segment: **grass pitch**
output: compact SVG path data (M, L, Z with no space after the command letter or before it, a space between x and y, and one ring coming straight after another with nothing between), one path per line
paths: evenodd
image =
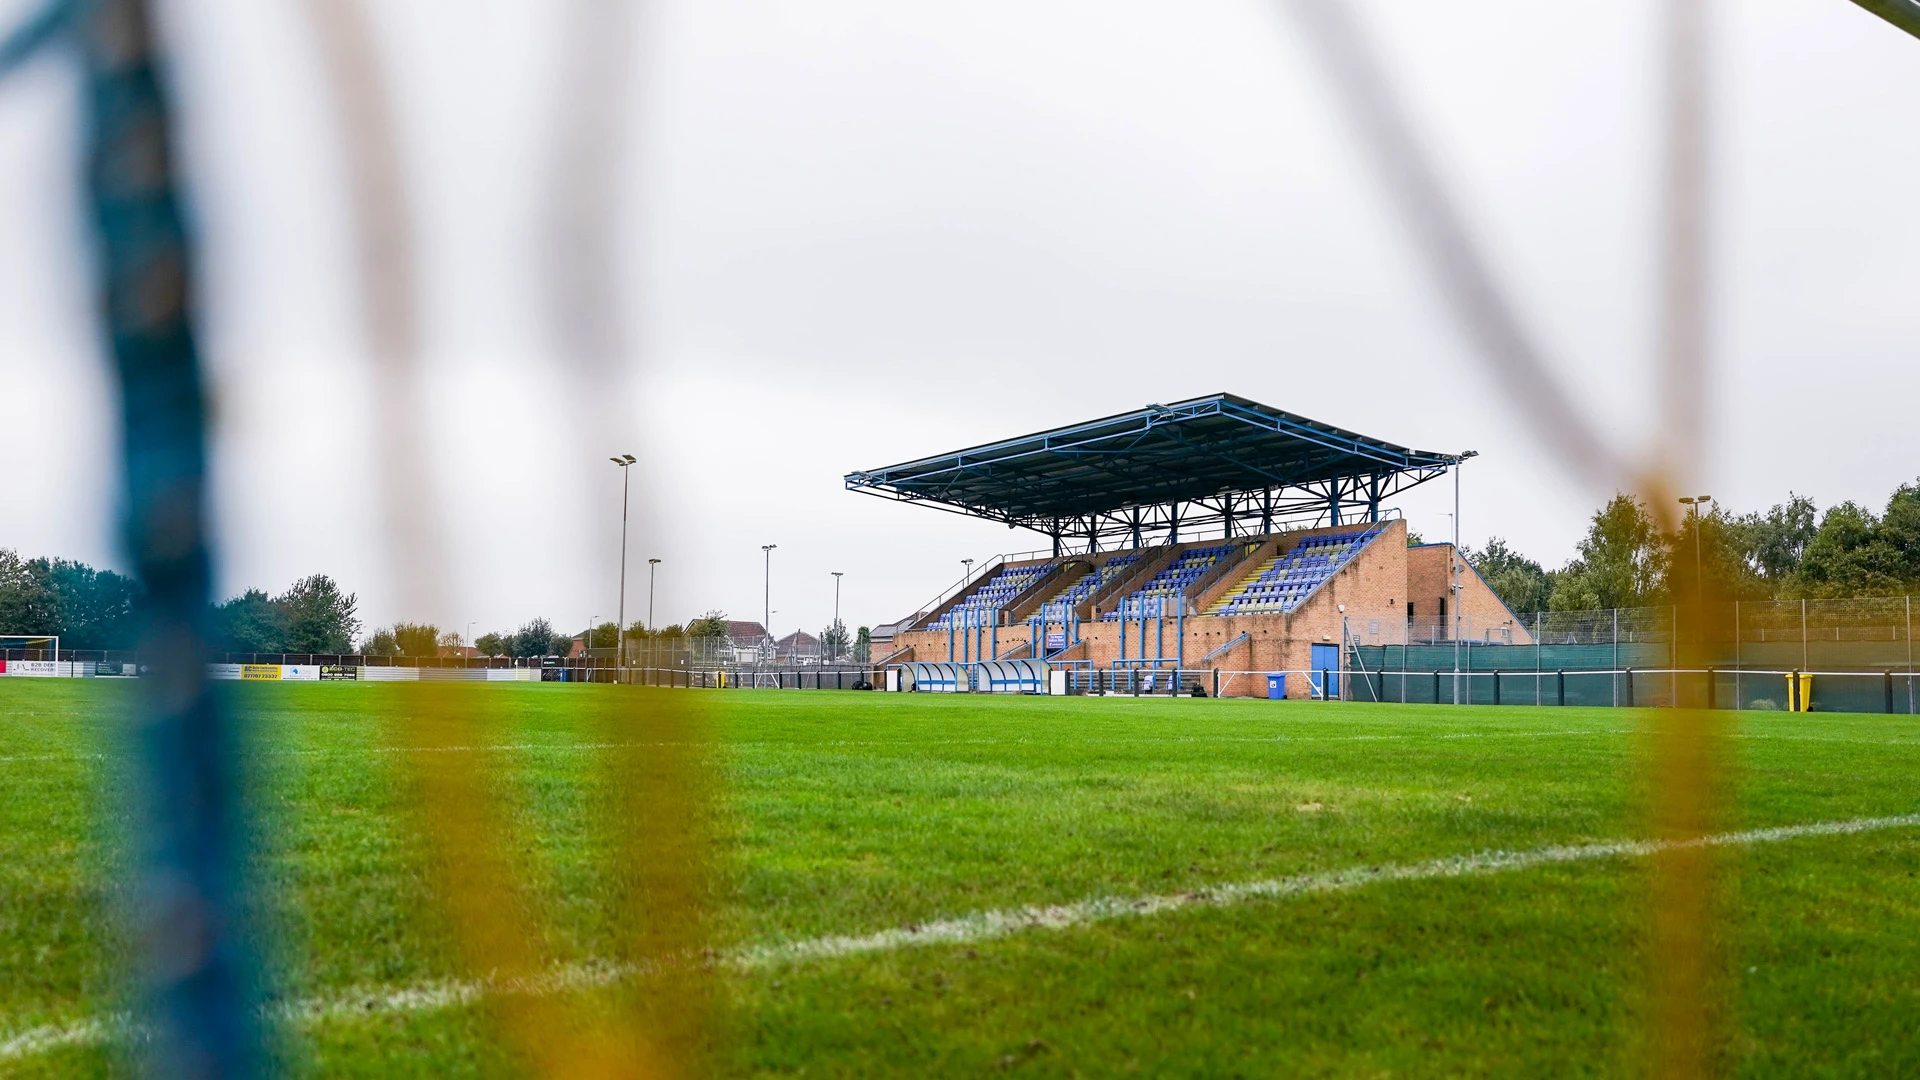
M715 731L720 937L725 956L716 1071L729 1075L1369 1076L1638 1075L1645 861L1628 854L1511 865L1435 861L1644 837L1634 713L1609 710L1104 699L1031 699L757 691L693 694ZM263 882L259 917L273 929L274 1051L292 1072L331 1076L514 1076L514 1059L492 1036L485 999L444 992L462 975L429 895L404 805L407 763L386 714L409 687L318 684L233 687L252 731ZM126 879L118 718L125 688L104 682L0 680L0 1076L93 1076L129 1068L123 938L113 917ZM1728 844L1719 946L1726 1072L1746 1076L1920 1076L1920 826ZM591 687L494 685L459 689L510 702L510 725L483 754L529 840L552 954L578 973L613 955L605 902L611 888L588 822L602 732L579 719L587 695L650 692ZM1920 813L1920 722L1900 717L1748 713L1737 718L1728 831ZM621 992L583 979L583 1000Z

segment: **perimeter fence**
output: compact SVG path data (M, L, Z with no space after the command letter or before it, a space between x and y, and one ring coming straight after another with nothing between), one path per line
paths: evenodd
M1538 661L1520 660L1514 651L1481 653L1485 657L1508 657L1496 662L1516 668L1672 666L1678 645L1703 646L1715 668L1806 670L1912 670L1915 605L1911 596L1730 602L1693 610L1682 623L1683 609L1671 606L1543 612L1497 618L1465 617L1452 621L1416 620L1382 626L1379 621L1348 627L1349 644L1361 649L1390 649L1392 659L1436 656L1424 650L1441 649L1445 668L1452 669L1454 651L1515 649L1538 653ZM1400 666L1425 667L1425 661Z
M1791 708L1799 675L1818 675L1799 707L1827 711L1915 713L1917 705L1913 598L1897 597L1731 602L1693 610L1669 606L1537 613L1498 620L1462 619L1450 627L1410 621L1398 643L1350 631L1348 656L1354 696L1389 701L1477 704L1691 705L1747 709Z

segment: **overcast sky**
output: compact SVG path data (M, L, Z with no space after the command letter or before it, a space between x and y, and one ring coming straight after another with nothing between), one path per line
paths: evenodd
M817 629L832 616L832 570L846 572L842 613L855 626L906 615L956 577L960 559L1039 547L1044 538L843 491L844 473L1140 406L1224 390L1420 449L1481 452L1465 476L1463 538L1503 536L1551 566L1565 560L1602 492L1571 483L1461 345L1284 16L1271 4L678 2L655 5L643 25L618 235L632 379L581 387L557 359L540 258L563 51L551 4L492 0L370 2L396 95L418 237L427 363L435 388L426 424L455 598L436 611L401 610L378 508L377 461L337 130L301 0L163 1L186 132L186 172L202 242L204 329L217 406L217 504L223 593L326 571L359 596L369 623L421 618L476 635L542 615L570 630L616 605L620 479L607 454L639 455L627 616L644 618L647 557L662 558L654 620L677 623L711 608L760 618L764 543L773 543L774 630ZM1920 46L1841 0L1745 0L1715 7L1715 369L1707 490L1738 510L1801 494L1872 503L1919 472L1920 150L1905 106L1920 99ZM1363 9L1425 134L1563 380L1623 447L1645 447L1654 324L1655 4L1375 1ZM112 396L89 318L84 226L76 199L75 78L51 56L0 86L0 544L115 567ZM1446 535L1451 485L1436 482L1400 502L1415 530ZM613 402L619 445L590 446L579 435L593 402Z

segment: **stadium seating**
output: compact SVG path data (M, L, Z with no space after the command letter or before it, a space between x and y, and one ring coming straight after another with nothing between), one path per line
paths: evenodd
M953 627L992 625L997 611L1031 586L1053 567L1053 562L1013 567L1005 567L991 577L979 588L927 626L928 630L943 630Z
M1075 607L1085 602L1100 589L1142 558L1140 554L1115 555L1096 570L1090 570L1070 586L1049 600L1048 605L1063 605L1067 608Z
M1290 552L1270 558L1215 602L1206 613L1214 615L1287 613L1292 611L1322 583L1334 574L1384 527L1377 525L1351 531L1308 537Z
M1121 598L1113 610L1103 614L1103 621L1113 621L1118 619L1122 610L1132 614L1138 611L1141 602L1156 597L1182 596L1188 587L1219 560L1234 549L1232 543L1191 549L1182 553L1141 588Z

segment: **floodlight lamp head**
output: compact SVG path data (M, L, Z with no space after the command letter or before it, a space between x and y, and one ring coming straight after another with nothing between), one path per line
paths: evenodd
M1473 458L1478 456L1478 452L1473 450L1467 450L1462 452L1459 456L1462 461Z
M649 564L660 564L663 560L659 558L650 558L647 560Z

